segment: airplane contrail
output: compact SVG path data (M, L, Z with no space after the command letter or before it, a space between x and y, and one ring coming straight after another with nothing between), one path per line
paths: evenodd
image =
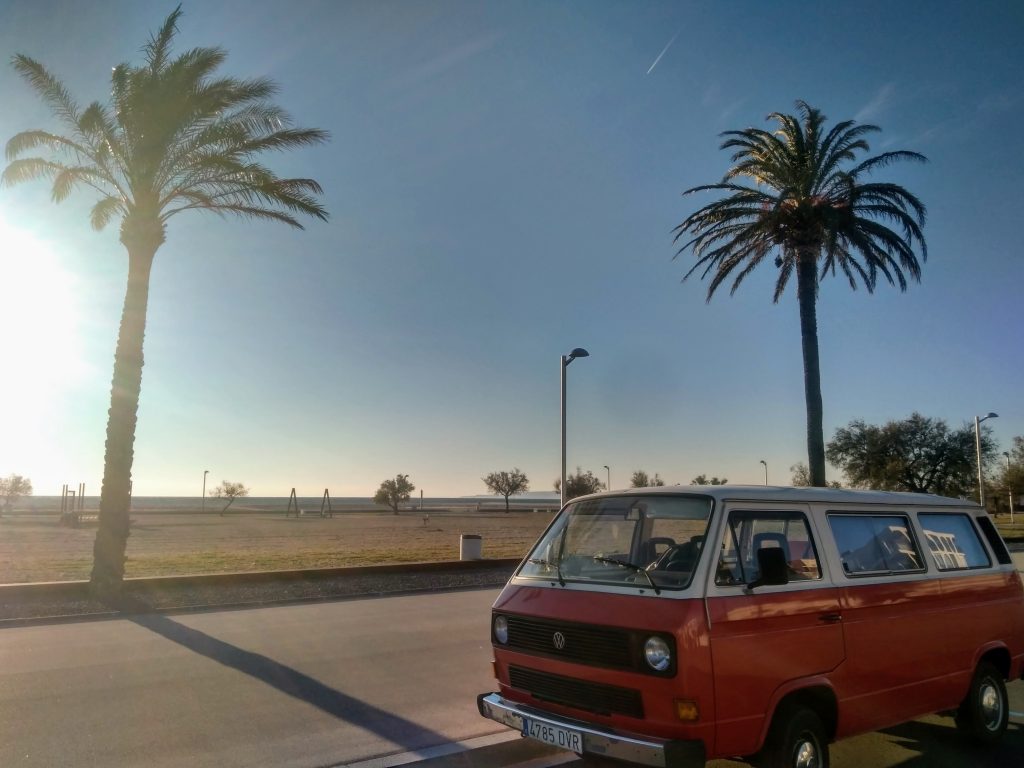
M646 73L648 75L652 72L661 59L676 40L681 30L679 30L673 36L661 52L654 61Z

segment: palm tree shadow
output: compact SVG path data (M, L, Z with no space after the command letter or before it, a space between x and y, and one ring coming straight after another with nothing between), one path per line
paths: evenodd
M983 747L976 744L949 723L937 722L929 720L912 721L881 731L890 737L893 742L917 754L900 763L898 768L1004 768L1019 764L1024 751L1024 726L1011 723L1002 739L992 747Z
M256 679L289 696L307 703L328 714L374 733L410 751L447 743L449 738L409 720L383 710L334 689L305 674L265 656L242 649L159 614L138 614L124 617L134 623L192 651Z

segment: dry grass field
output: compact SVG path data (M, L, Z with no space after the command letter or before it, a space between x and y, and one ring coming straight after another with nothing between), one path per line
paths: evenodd
M459 513L431 512L427 521L419 513L340 513L331 518L309 516L287 518L279 514L205 514L135 513L128 545L126 573L130 577L232 572L459 560L461 534L480 534L484 558L522 557L551 520L551 512L515 511L505 512ZM56 516L24 516L0 518L0 583L13 583L88 579L97 524L92 523L73 528L58 526Z
M531 511L431 512L427 521L417 512L399 514L365 512L339 513L332 518L309 516L285 518L282 514L254 513L216 515L133 512L133 524L127 552L127 575L138 577L458 560L461 534L482 535L483 558L521 558L551 520L553 512ZM59 526L55 515L22 515L0 518L0 584L88 579L96 522L74 528ZM1003 535L1020 540L1024 535L1024 515L1018 515L1013 527L1004 516L996 519Z

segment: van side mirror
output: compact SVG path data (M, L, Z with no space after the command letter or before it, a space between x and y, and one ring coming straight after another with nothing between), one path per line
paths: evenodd
M755 587L787 584L789 580L788 575L788 566L785 553L780 547L766 547L757 550L756 555L760 572L760 577L746 586L747 591L752 591Z

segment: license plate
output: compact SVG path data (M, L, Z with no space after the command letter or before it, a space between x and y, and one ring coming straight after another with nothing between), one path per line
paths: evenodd
M568 728L542 723L523 717L522 735L553 746L579 753L583 752L582 739L582 733Z

